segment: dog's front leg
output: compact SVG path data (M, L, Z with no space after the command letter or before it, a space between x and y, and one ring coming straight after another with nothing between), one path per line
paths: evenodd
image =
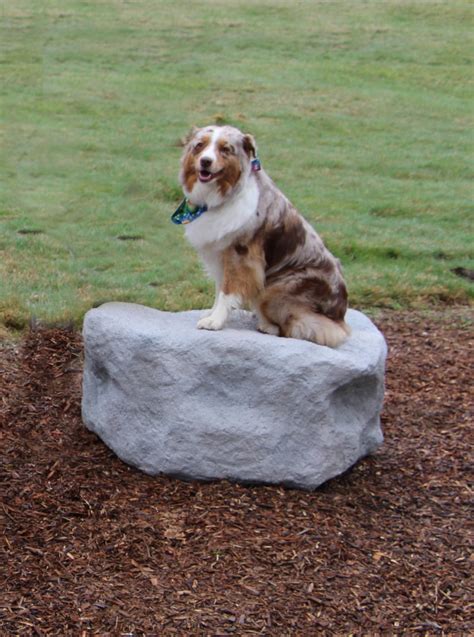
M216 295L216 301L210 315L203 318L198 322L198 328L202 329L219 330L224 326L230 314L232 309L238 309L245 303L250 303L260 295L264 285L264 259L261 246L254 242L246 245L240 243L226 249L222 256L222 272L221 283Z
M218 282L216 282L215 287L215 293L214 302L212 308L204 310L202 313L202 317L209 317L214 311L217 306L219 295L220 290L220 286Z
M219 293L222 287L222 283L224 274L223 261L222 256L223 255L211 250L206 250L201 252L201 256L204 266L205 271L210 278L214 280L215 284L215 293L214 302L212 308L204 310L201 315L202 318L207 318L212 315L218 304Z
M214 278L216 285L216 289L214 305L198 322L197 326L199 329L218 330L222 329L228 319L232 309L236 309L240 307L242 299L229 288L229 283L232 279L232 273L233 267L225 253L218 254L204 254L207 272Z
M200 319L197 325L198 329L218 330L222 329L228 319L229 316L232 309L238 309L241 305L241 300L239 296L234 294L227 294L221 290L217 293L215 303L210 315Z

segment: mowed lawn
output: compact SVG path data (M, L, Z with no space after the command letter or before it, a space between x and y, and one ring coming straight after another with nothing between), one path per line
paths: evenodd
M89 307L106 300L127 300L173 311L210 305L214 286L204 277L197 257L168 219L182 197L177 179L181 139L191 125L228 122L256 135L263 166L298 208L312 222L344 266L353 308L406 307L470 302L473 283L451 271L456 268L473 268L472 147L472 4L468 1L335 1L131 0L66 1L17 0L2 3L1 72L3 134L1 158L0 231L0 322L8 328L22 328L32 316L45 321L80 320Z

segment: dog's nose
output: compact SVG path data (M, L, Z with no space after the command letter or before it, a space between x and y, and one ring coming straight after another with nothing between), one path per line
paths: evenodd
M212 163L212 159L206 157L202 157L200 160L200 165L202 169L208 169L211 167Z

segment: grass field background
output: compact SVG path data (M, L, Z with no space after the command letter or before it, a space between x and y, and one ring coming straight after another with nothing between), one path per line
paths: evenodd
M228 122L256 135L263 166L306 217L312 221L332 251L343 261L353 308L428 306L441 303L467 303L472 296L472 284L450 272L455 267L473 268L472 147L472 4L467 1L260 1L106 0L92 1L7 0L2 1L2 182L0 198L0 320L9 328L22 328L32 316L47 321L80 320L88 307L106 300L128 300L170 310L209 306L214 286L203 275L196 255L168 219L181 199L177 179L180 139L191 125Z

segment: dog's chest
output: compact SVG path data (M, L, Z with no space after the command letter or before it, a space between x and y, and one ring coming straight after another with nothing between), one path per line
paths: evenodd
M198 250L211 248L215 250L223 250L242 234L250 232L258 227L260 220L257 214L259 195L258 185L254 179L250 179L243 190L231 200L222 204L219 208L209 210L197 219L186 226L185 233L188 240Z

